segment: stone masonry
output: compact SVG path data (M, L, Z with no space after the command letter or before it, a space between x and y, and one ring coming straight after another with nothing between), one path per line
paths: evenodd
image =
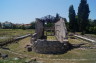
M42 22L43 21L41 21L38 19L36 19L36 31L32 36L31 41L32 47L32 51L39 53L46 54L57 54L66 52L70 47L71 46L69 42L68 44L68 41L64 41L66 37L67 31L64 20L62 18L57 22L55 24L55 36L57 37L57 41L48 41L45 39L39 39L43 36L41 35L45 35L43 34L44 30L44 26Z
M35 30L35 34L36 32L38 36L36 38L38 39L42 37L43 35L43 30L44 26L43 28L43 22L39 21L41 20L37 18L36 21L36 26L35 24L36 29Z
M38 39L38 40L34 42L33 48L33 52L34 51L38 53L47 54L58 54L63 53L69 49L69 45L71 45L67 42L63 43L61 43L58 41L47 41L45 38L44 40Z
M58 41L63 42L67 36L67 31L64 19L61 18L60 21L56 22L55 25L55 35L58 40Z

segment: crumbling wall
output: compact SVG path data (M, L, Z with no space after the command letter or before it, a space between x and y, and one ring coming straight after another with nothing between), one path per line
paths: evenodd
M32 38L32 42L33 40L32 45L32 51L39 53L46 54L58 54L63 53L69 49L69 45L71 45L67 42L61 43L58 41L48 41L44 39L45 40L38 39L35 41L34 39L36 38Z
M41 32L44 32L43 23L39 20L37 18L36 23L36 33L34 34L33 35L31 39L32 47L32 51L39 53L50 54L58 54L63 53L70 49L70 45L71 47L70 43L67 42L69 41L64 41L65 39L63 38L66 38L67 31L64 20L61 18L60 21L56 22L55 25L55 36L57 37L58 41L48 41L45 39L40 39L41 36L42 38L43 33Z
M67 35L67 31L64 19L61 18L58 22L55 23L55 35L58 40L58 41L63 42Z
M36 27L35 31L37 34L37 38L36 36L37 39L41 38L44 34L43 33L44 30L42 29L44 29L43 24L43 22L39 21L41 20L37 18L36 21L36 26L34 27Z

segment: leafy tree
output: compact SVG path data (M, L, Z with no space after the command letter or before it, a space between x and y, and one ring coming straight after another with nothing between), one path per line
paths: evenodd
M76 17L75 11L73 6L72 4L69 8L69 27L70 31L75 32L76 31L76 27L75 24L76 26L76 22L75 15Z
M30 29L35 29L35 22L31 22L30 25L31 23Z
M54 23L48 22L44 25L47 27L53 27L54 25Z
M42 18L40 20L47 23L48 22L54 22L55 18L54 16L48 15L46 16L45 16Z
M93 23L94 26L96 26L96 20L94 20Z
M14 23L12 28L14 29L17 29L17 27Z
M89 19L89 24L88 33L96 34L96 20L93 20Z
M78 15L76 15L75 18L76 19L75 24L76 24L75 27L77 32L79 32L79 28L78 21Z
M69 23L66 18L63 18L65 22L67 30L70 31L69 28Z
M24 25L21 26L21 27L24 31L26 29Z
M87 4L87 0L81 0L81 2L78 8L78 19L79 31L83 32L81 33L84 34L84 32L85 32L88 25L88 19L90 11L89 10L89 5Z
M60 19L60 17L58 13L57 13L55 18L55 22L59 21Z

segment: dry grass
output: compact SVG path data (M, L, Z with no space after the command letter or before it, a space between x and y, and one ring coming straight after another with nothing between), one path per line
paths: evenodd
M47 36L47 40L52 41L56 40L56 37L54 36Z
M27 45L30 44L30 37L26 38L22 40L21 40L17 43L10 44L6 47L10 49L10 51L13 51L21 54L25 57L27 57L27 59L34 58L38 59L36 60L41 62L44 63L96 63L96 49L73 49L63 54L56 55L48 54L40 54L33 52L27 52L26 48L23 48ZM94 46L92 44L87 42L80 39L69 39L69 42L73 44L85 43L89 43L83 46L91 46L89 45ZM4 53L9 54L9 58L19 57L21 55L16 54L18 55L11 53L8 52L8 51L1 49L0 48L0 52ZM50 39L54 40L53 39L55 40L56 39L51 36L48 36L49 41Z
M19 36L27 34L34 33L34 30L30 29L25 30L19 29L0 29L0 37L5 36L9 36L7 37L12 36Z
M0 29L0 42L5 42L16 37L28 34L30 34L34 33L34 30L29 29L29 30L16 29Z

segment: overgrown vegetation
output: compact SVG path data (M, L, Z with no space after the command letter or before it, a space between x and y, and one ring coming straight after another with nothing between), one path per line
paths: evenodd
M69 9L69 20L70 20L69 24L69 28L71 32L75 32L76 30L76 20L75 15L76 17L75 11L73 7L73 5L71 5Z
M81 0L80 5L79 3L78 12L76 16L75 11L73 6L72 4L69 8L69 28L71 32L75 32L73 31L78 32L83 32L80 34L84 35L82 34L89 33L95 33L96 35L96 22L95 24L96 20L93 21L88 19L89 17L90 11L89 6L87 2L87 0Z

